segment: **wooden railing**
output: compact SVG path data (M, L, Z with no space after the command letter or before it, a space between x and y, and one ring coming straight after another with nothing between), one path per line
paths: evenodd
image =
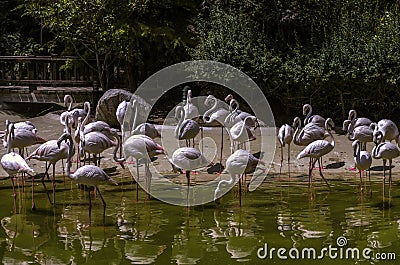
M98 82L96 74L94 70L95 64L95 60L89 60L85 62L80 58L71 56L66 57L42 56L0 56L0 85L5 86L25 86L29 87L29 90L35 90L38 86L55 87L63 86L70 87L97 87Z

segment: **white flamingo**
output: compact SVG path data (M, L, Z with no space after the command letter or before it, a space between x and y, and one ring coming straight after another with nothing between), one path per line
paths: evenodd
M247 116L244 121L240 121L235 124L229 131L230 132L230 136L233 141L238 143L238 148L245 148L245 142L250 141L252 141L256 139L256 137L254 133L248 125L248 120L253 120L251 121L256 122L257 118L254 116ZM234 151L233 149L232 152Z
M189 196L190 176L191 170L193 170L208 166L210 163L201 153L200 151L194 148L190 147L181 147L174 151L170 161L173 165L175 167L186 171L187 185L187 206L189 206Z
M281 146L281 156L280 171L280 175L281 173L283 162L283 149L287 144L288 148L288 170L290 175L290 145L293 139L294 130L291 125L285 124L281 126L278 132L278 139Z
M195 119L199 117L199 111L196 105L193 104L191 100L192 96L192 91L188 89L187 94L186 103L183 107L185 111L185 115L184 118L187 119Z
M294 144L302 146L306 146L314 141L319 140L321 140L329 136L329 132L328 134L325 129L319 126L314 123L309 123L304 127L301 130L301 121L299 117L295 117L293 124L294 129L295 127L295 132L293 138L293 140Z
M123 122L123 120L128 107L130 106L130 102L128 101L123 101L121 102L120 102L116 110L116 116L118 121L122 128Z
M311 160L309 170L309 187L311 187L312 179L312 171L314 167L316 162L318 161L319 167L319 171L320 175L329 187L329 183L326 180L322 173L321 162L321 158L333 150L335 145L334 138L331 129L335 126L331 118L328 118L325 123L325 129L329 134L331 138L331 143L326 140L317 140L309 144L298 154L297 159L300 159L306 157L310 157Z
M33 173L34 171L20 155L14 152L11 152L11 149L14 136L14 126L11 122L8 127L8 137L7 141L8 141L7 153L1 157L1 164L4 170L6 171L10 178L12 183L14 200L14 208L15 210L16 194L14 183L14 178L16 174L21 173L26 173L31 176L32 180L32 209L35 209L34 196L34 177L28 173Z
M88 102L84 102L84 108L82 109L78 108L72 109L72 106L73 100L72 96L67 94L64 98L64 105L67 106L68 104L68 110L64 112L60 115L60 123L65 126L65 120L67 117L70 118L69 124L75 129L77 128L78 122L78 118L80 117L84 118L90 110L90 103Z
M224 184L231 185L235 183L237 175L239 175L239 202L241 206L241 175L248 174L254 172L258 164L259 163L265 165L265 163L253 155L247 150L239 149L229 156L226 162L226 169L230 176L230 180L220 180L214 193L214 202L218 202L217 200L220 196L221 190L221 186Z
M358 119L356 110L353 109L349 111L348 120L350 120L351 123L354 128L360 126L369 126L372 122L369 118L361 117L359 118Z
M389 187L391 188L392 181L391 174L392 160L400 155L400 152L396 145L392 143L388 142L384 142L384 135L382 131L377 131L374 142L375 144L374 148L372 150L372 157L375 159L382 159L383 161L383 173L384 171L383 180L383 190L384 192L386 175L385 173L386 169L386 163L388 159L389 163Z
M135 114L134 115L134 120L132 126L131 135L136 135L138 134L145 135L153 139L160 137L162 136L160 134L153 124L147 122L139 124L137 124L138 114L139 110L138 107L138 103L136 99L134 99L132 104L132 108Z
M227 127L231 127L232 126L236 123L241 120L243 121L249 116L255 116L247 112L243 111L239 109L239 102L235 99L233 97L230 93L225 99L226 102L229 102L230 116L229 114L225 121ZM253 127L255 129L259 126L258 119L254 119L256 120L247 120L247 124L249 127Z
M41 179L42 184L44 187L49 200L52 205L55 206L55 185L56 187L55 178L55 167L56 163L60 160L66 159L68 157L68 153L69 147L67 143L63 142L59 145L57 140L49 140L41 145L27 157L27 160L34 159L41 161L49 162L48 167L46 164L46 170ZM47 174L48 177L48 170L52 164L52 180L53 202L49 197L46 186L44 182L44 179ZM69 120L67 116L66 123L66 133L70 133L68 124ZM72 156L75 151L75 147L71 155Z
M153 156L159 155L164 153L164 148L149 137L145 135L131 135L128 139L124 141L123 146L125 157L121 158L116 158L116 152L114 152L114 160L120 163L126 161L126 158L132 157L136 159L136 200L138 200L139 182L139 160L144 159L146 160L145 164L146 184L147 192L150 192L150 183L151 179L148 162Z
M363 126L358 126L348 132L347 136L350 141L360 140L359 141L361 146L361 150L366 150L366 146L367 142L373 142L373 130L368 126Z
M92 165L86 165L78 168L75 172L71 174L70 169L71 165L70 162L73 153L74 145L71 135L65 132L57 141L59 146L61 146L61 142L67 140L69 144L68 155L66 165L66 175L72 180L79 184L95 187L98 194L99 194L103 204L103 219L105 216L106 204L103 197L100 192L98 185L105 183L111 183L115 185L119 184L109 176L100 168L96 166ZM89 189L89 220L91 220L91 209L92 207L90 191Z
M312 106L309 104L304 104L303 107L303 115L305 115L306 116L304 120L304 125L306 125L310 123L312 123L316 124L321 127L324 128L325 124L325 120L322 116L318 115L312 115Z
M200 131L200 128L197 122L191 119L187 119L183 117L187 116L185 114L185 108L183 107L178 106L175 114L175 118L178 119L178 123L175 129L175 137L179 140L185 140L186 142L186 146L188 147L190 146L190 142L191 138L193 142L193 148L195 145L194 138L197 136Z
M46 142L46 140L39 136L32 130L19 129L15 129L14 123L12 127L13 127L14 132L13 139L11 143L8 143L9 125L13 124L8 121L6 121L7 128L6 129L5 135L6 139L3 139L3 145L6 149L10 144L12 149L13 148L18 148L21 156L24 157L24 148L25 148L32 145L39 144Z
M354 153L353 152L355 165L359 172L361 187L361 191L363 191L362 171L367 170L368 170L368 174L370 178L370 172L369 170L371 166L372 162L372 158L369 152L367 151L362 151L361 148L361 143L359 140L355 140L352 144L353 149Z
M220 173L223 169L222 164L223 148L224 138L224 123L226 118L230 113L229 111L224 108L220 107L218 109L218 101L213 95L209 95L203 103L207 106L211 106L203 115L203 121L207 124L211 124L215 122L219 122L218 123L221 128L221 138L220 159Z
M372 123L370 124L370 128L374 130L373 134L374 142L376 142L376 138L378 134L379 131L383 132L382 133L383 139L382 141L388 140L389 141L396 140L394 141L398 142L399 135L399 131L398 128L394 122L388 119L383 119L376 123Z

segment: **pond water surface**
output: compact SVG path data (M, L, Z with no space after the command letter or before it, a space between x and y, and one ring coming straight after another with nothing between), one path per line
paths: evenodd
M36 211L31 211L31 187L29 183L17 198L15 213L10 179L0 179L0 259L3 264L199 264L314 264L320 264L322 260L317 260L305 253L306 259L295 260L289 257L289 250L298 249L300 258L304 249L315 249L317 259L323 248L338 248L336 258L328 256L328 252L323 252L323 262L327 264L396 264L396 260L378 261L376 253L385 254L389 259L399 258L400 250L400 198L399 185L394 184L390 203L386 200L382 202L381 178L374 178L372 199L368 192L361 194L357 180L332 181L332 192L320 181L315 181L315 188L310 191L304 181L285 182L270 178L256 191L242 195L242 207L238 204L237 188L231 191L223 197L219 205L213 203L189 208L169 205L154 199L147 200L143 190L137 203L135 199L135 185L119 176L113 176L119 180L120 186L101 186L102 194L107 203L105 220L100 198L93 199L92 219L90 225L88 213L88 193L79 189L68 180L65 184L60 177L57 186L57 204L53 210L41 185L37 184L35 199L37 207ZM356 248L360 250L359 257L340 258L338 236L347 241L341 249ZM277 248L285 248L287 260L278 257ZM272 247L277 250L263 259L258 256L265 254L265 243L269 254ZM362 250L371 249L368 260L362 256ZM296 251L292 250L291 254L296 258Z

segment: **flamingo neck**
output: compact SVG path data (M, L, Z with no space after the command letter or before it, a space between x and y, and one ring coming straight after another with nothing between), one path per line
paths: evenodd
M304 125L308 124L309 122L309 118L310 118L312 113L312 109L311 105L307 105L306 110L308 110L308 111L304 120Z
M135 100L137 99L133 100L132 105L132 107L131 105L133 111L135 112L134 117L134 118L131 131L131 135L134 135L135 133L136 126L137 122L138 108L137 104L137 100Z
M209 118L210 114L216 110L217 106L217 99L214 97L213 97L210 99L214 100L213 106L208 110L205 112L203 116L206 118L208 117ZM207 123L211 123L211 119L207 119L209 120L205 119L206 124Z
M180 107L177 113L177 114L179 118L178 123L175 129L175 134L176 138L179 138L179 134L181 126L184 120L185 115L185 111L183 107Z

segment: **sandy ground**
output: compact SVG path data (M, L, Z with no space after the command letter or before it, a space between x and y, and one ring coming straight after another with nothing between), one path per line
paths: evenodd
M334 134L335 142L335 149L323 158L324 174L329 179L342 179L356 176L356 172L348 169L354 166L351 144L344 135ZM263 160L267 162L267 177L276 178L279 176L280 166L281 147L276 139L276 128L261 128L256 130L257 140L251 142L250 147L253 154L263 149L264 155ZM63 133L63 128L59 121L59 115L50 113L44 116L28 119L38 127L38 135L48 140L56 139ZM216 127L208 127L204 129L204 137L203 148L212 153L216 153L215 157L211 156L214 162L219 162L219 149L221 145L221 129ZM290 153L291 161L290 168L291 178L298 178L306 181L308 172L308 159L296 160L298 153L305 147L297 146L292 144ZM116 163L112 160L112 147L103 153L101 163L101 168L106 168L117 173L122 177L132 178L130 172L127 168L123 169ZM153 163L162 174L176 178L181 182L185 175L181 175L171 172L171 165L169 164L166 156L161 156ZM12 114L0 112L0 130L5 130L5 120L17 121L24 120L24 118ZM216 175L207 173L206 169L201 169L198 175L194 176L194 181L206 181L209 179L214 179ZM41 173L45 171L45 162L34 160L27 161L37 173ZM373 160L372 169L372 176L382 176L382 160ZM230 141L225 131L224 137L223 166L230 153ZM281 177L288 178L287 151L287 146L284 149L284 160ZM156 139L156 141L164 145L169 145L170 137L163 137L163 139ZM397 173L399 168L398 164L400 159L393 160L393 172ZM62 168L61 163L57 163L56 174L62 174ZM0 177L7 177L6 172L0 167ZM1 156L6 152L5 148L1 146L0 151ZM371 152L373 145L371 142L366 148ZM29 152L32 152L37 146L28 147ZM171 155L174 150L167 150L167 154ZM318 173L314 172L314 177L319 178ZM184 141L182 141L180 146L184 146ZM76 169L74 164L72 170ZM200 138L198 136L197 143Z

